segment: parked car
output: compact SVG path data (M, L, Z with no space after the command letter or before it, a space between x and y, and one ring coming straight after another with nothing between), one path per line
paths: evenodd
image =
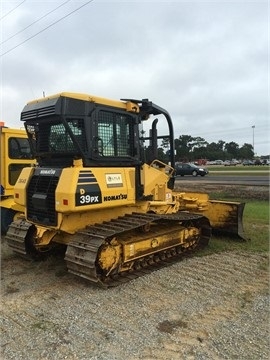
M203 176L207 175L209 172L207 168L196 166L195 164L191 163L177 163L175 167L176 171L176 175L184 176L186 175L199 176L197 175Z
M221 160L216 160L212 163L215 165L223 165L224 162Z
M249 166L254 165L253 161L249 160L244 160L242 163L242 165L247 166Z
M254 164L255 165L263 165L263 163L261 159L255 159Z
M227 160L224 162L224 166L235 166L238 164L234 161Z

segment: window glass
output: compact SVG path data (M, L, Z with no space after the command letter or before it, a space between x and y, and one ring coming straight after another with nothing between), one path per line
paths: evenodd
M36 126L28 124L26 128L33 143L34 147L38 153L50 152L51 153L76 153L78 150L70 134L65 127L63 123L57 120L50 122L41 122ZM67 119L69 127L80 147L84 150L86 149L86 141L84 129L84 123L82 119L71 118L73 119Z
M115 157L128 156L132 156L133 152L132 147L131 140L133 137L131 136L132 122L132 118L131 116L103 111L99 111L98 128L98 138L101 143L100 150L100 154L103 156L111 156Z
M27 138L20 138L12 137L9 139L8 148L9 158L14 159L31 159L32 157L30 150L29 142Z
M75 151L75 147L73 142L69 134L62 123L58 123L60 124L55 124L51 125L50 129L49 138L49 151L52 152L58 152Z

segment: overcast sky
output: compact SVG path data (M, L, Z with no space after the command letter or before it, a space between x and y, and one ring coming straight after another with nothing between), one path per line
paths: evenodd
M65 91L85 93L116 99L124 98L149 99L169 111L174 123L175 139L182 135L201 136L209 143L221 140L227 142L234 141L241 146L245 143L254 144L256 155L266 155L270 153L269 138L269 68L269 6L268 1L229 0L225 1L156 1L46 0L1 0L1 119L10 127L21 127L20 112L27 102L36 98ZM161 120L160 127L166 126Z

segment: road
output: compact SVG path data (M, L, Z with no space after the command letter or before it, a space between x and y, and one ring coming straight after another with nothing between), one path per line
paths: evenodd
M262 186L269 186L269 175L258 175L254 176L250 175L239 175L241 176L233 175L227 175L225 172L224 175L219 175L211 174L204 177L198 176L199 177L185 176L184 177L178 176L176 178L176 184L194 182L194 181L199 182L205 184L214 184L239 185Z

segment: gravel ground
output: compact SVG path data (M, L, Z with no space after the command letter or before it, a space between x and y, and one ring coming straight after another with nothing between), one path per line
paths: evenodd
M14 359L41 360L45 359L116 360L190 360L217 359L258 360L269 359L269 286L268 259L266 255L232 252L185 259L169 267L157 271L116 288L106 290L98 288L66 272L64 261L58 258L51 258L42 263L25 261L8 253L2 242L2 261L1 332L2 360Z

